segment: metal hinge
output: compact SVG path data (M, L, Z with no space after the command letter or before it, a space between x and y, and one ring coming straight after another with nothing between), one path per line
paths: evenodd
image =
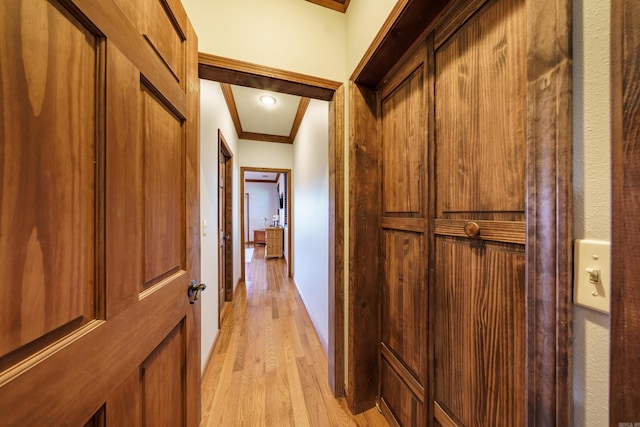
M384 414L383 413L380 403L380 398L378 395L375 400L375 405L377 409L380 414Z

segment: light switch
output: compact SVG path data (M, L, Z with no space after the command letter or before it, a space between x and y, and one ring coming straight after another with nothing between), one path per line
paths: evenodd
M609 314L610 300L610 243L605 241L583 240L576 240L574 247L574 288L573 299L575 304Z
M206 236L208 232L208 226L206 218L204 221L203 219L202 232L203 236Z

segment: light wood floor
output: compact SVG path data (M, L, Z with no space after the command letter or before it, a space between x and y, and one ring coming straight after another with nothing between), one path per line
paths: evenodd
M264 248L256 246L252 260L246 271L246 285L240 284L222 328L202 382L202 427L235 426L385 426L389 426L375 408L357 416L351 415L344 399L334 399L327 384L327 358L293 282L286 277L286 266L283 259L264 260Z

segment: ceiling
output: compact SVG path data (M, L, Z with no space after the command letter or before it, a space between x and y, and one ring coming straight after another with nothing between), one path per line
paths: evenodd
M280 173L280 172L256 171L244 171L244 178L246 182L262 182L277 183Z
M230 113L232 117L239 139L244 139L292 144L309 102L308 98L246 87L221 83L221 87ZM259 99L265 95L272 96L276 101L274 105L265 105Z

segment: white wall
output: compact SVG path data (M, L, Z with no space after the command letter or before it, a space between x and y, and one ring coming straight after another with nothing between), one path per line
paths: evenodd
M345 65L345 19L344 14L301 0L183 0L184 6L193 24L199 39L199 51L207 53L339 81L343 81Z
M610 241L610 109L609 67L610 2L598 0L574 0L574 9L574 157L574 239L584 238ZM573 377L573 395L574 427L605 426L609 424L609 316L574 305Z
M264 225L263 218L266 218L266 225L269 226L272 224L273 216L278 209L277 204L277 192L275 183L265 183L245 182L244 192L249 194L249 213L250 239L253 240L253 230L264 230Z
M200 110L200 211L201 221L207 220L208 232L206 236L202 236L202 223L201 227L201 280L208 285L208 289L201 294L201 369L204 370L215 339L218 334L218 295L216 290L218 282L218 205L218 128L221 130L233 154L233 189L239 188L237 153L238 149L237 135L218 83L200 80L201 105ZM236 284L240 274L239 265L239 221L234 221L232 233L234 264L233 284ZM238 191L234 191L232 201L233 217L238 219Z
M329 221L328 160L328 103L324 101L312 100L299 129L293 148L294 171L293 176L293 257L295 261L294 280L326 353L328 342L328 226Z
M240 166L245 167L265 168L286 169L291 169L293 164L293 146L289 144L262 142L257 141L239 140L239 158Z
M346 54L347 58L346 65L346 80L351 75L361 60L393 8L397 2L396 0L352 0L350 3L346 13Z

